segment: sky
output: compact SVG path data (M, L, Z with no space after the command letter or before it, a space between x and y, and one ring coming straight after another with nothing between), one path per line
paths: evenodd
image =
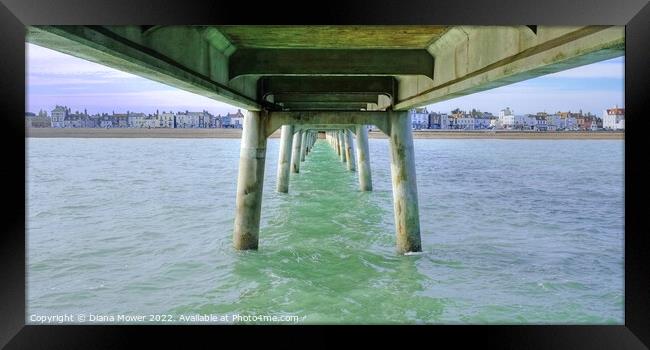
M88 113L123 113L127 111L154 113L158 111L199 111L206 110L213 114L224 114L234 112L239 108L121 71L32 44L26 43L26 65L27 111L36 113L42 109L49 112L57 105L65 105L76 111L87 109ZM624 56L592 64L449 100L427 106L429 111L448 112L456 108L464 110L476 109L497 114L499 110L509 107L516 114L533 114L538 112L575 111L581 110L598 115L602 114L603 109L617 106L624 107Z

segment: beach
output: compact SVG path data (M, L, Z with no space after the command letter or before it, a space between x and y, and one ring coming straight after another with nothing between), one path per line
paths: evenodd
M170 129L164 128L156 129L134 128L114 128L110 129L90 128L26 128L26 137L43 138L164 138L240 138L242 129ZM440 130L413 130L414 139L589 139L624 139L624 131L599 131L595 132L575 131L563 132L505 131L482 130L472 131ZM388 138L385 134L379 131L374 130L368 133L370 138ZM274 138L280 138L280 130L278 130L269 137Z

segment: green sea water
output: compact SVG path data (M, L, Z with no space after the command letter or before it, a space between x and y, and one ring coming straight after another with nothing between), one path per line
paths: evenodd
M297 316L291 323L325 324L545 324L623 324L624 210L623 140L415 140L423 253L404 256L396 254L388 140L369 140L374 192L359 192L356 173L348 171L329 144L319 139L298 174L291 174L289 194L275 193L278 139L270 139L268 144L259 251L233 251L232 238L239 146L239 139L29 139L27 143L27 323L39 323L34 315L85 315L86 320L62 323L87 323L89 315L169 315L170 319L154 323L185 323L179 318L200 315L230 316L230 324L234 315ZM95 323L121 323L106 318Z

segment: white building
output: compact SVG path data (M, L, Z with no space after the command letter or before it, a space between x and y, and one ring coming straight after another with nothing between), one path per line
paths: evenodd
M199 117L197 113L193 112L185 111L187 112L180 112L176 114L176 128L198 128L199 122Z
M226 116L229 121L229 127L238 128L243 128L244 116L240 109L238 109L237 113L232 114L228 113Z
M140 128L144 127L146 116L144 113L134 113L128 112L127 115L127 123L128 127L135 128Z
M499 114L498 123L502 129L522 129L531 124L530 120L527 116L521 115L514 115L513 111L508 108L500 111Z
M174 128L174 124L175 114L172 112L167 112L163 111L162 113L158 113L157 116L157 120L158 126L156 127L165 128Z
M415 129L425 129L429 127L429 113L425 107L423 108L416 108L409 110L409 116L411 120L412 128Z
M51 127L56 128L61 128L65 127L65 119L69 112L69 109L63 106L61 106L57 105L51 112Z
M498 117L498 123L500 128L507 129L513 129L515 126L515 116L512 110L508 107L500 111Z
M475 118L470 115L464 115L456 118L456 128L466 130L474 130L475 124Z
M607 109L603 111L603 128L609 130L624 130L624 116L625 112L624 108L619 108L618 107L611 109Z

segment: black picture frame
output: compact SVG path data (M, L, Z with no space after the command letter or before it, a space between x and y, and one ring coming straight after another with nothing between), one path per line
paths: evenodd
M6 207L1 211L3 228L0 239L0 345L9 349L54 348L76 349L103 348L127 349L136 340L156 340L168 346L178 344L189 348L190 341L203 341L203 347L227 346L224 337L246 346L256 340L268 345L303 345L346 344L342 336L330 334L335 331L358 337L367 345L395 340L409 347L417 340L439 345L448 340L454 349L472 342L481 347L507 349L610 349L642 349L650 346L650 270L647 265L650 245L647 215L650 208L644 196L648 189L648 171L644 169L646 157L644 144L650 113L643 107L650 96L650 5L647 0L589 0L577 1L555 0L512 0L495 2L429 1L340 1L292 3L285 5L275 2L256 3L243 1L193 1L156 2L144 0L0 0L0 101L3 107L2 197ZM626 26L625 99L627 114L625 139L625 324L620 326L574 326L552 325L526 326L460 326L376 327L312 326L282 327L264 326L25 326L25 151L25 131L22 117L25 107L25 25L50 24L211 24L465 24L488 25L532 24L563 25L602 24ZM301 337L302 341L286 342Z

